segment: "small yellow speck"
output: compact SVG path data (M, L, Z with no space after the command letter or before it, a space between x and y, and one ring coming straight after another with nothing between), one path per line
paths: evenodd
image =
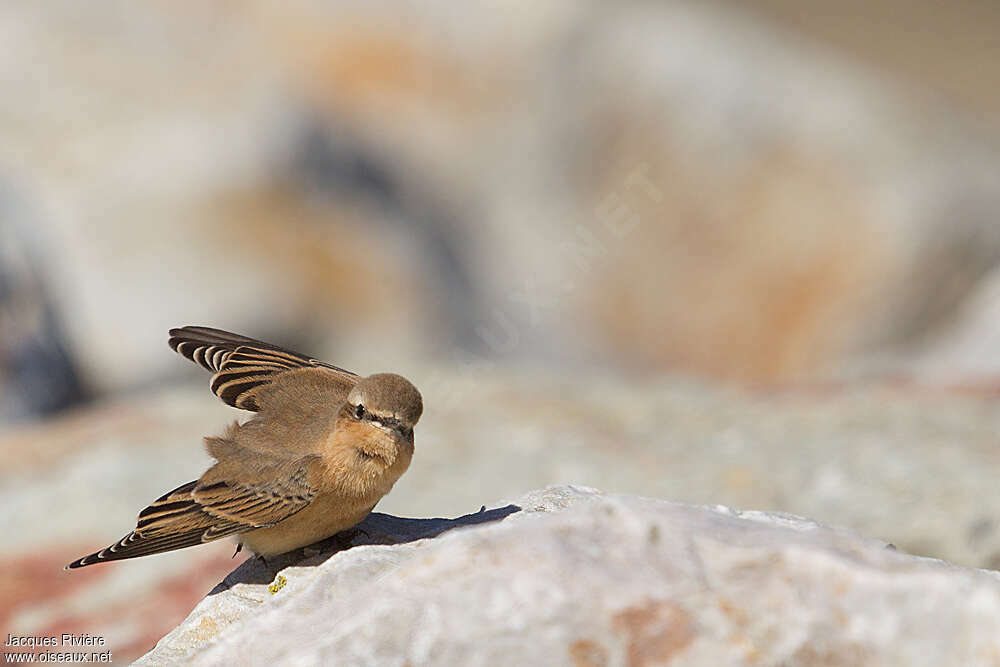
M199 625L194 630L196 636L201 640L206 640L214 637L219 633L220 629L215 620L210 616L206 615L202 619Z
M287 584L287 580L284 576L279 574L276 578L273 583L268 586L268 590L272 595L277 593L280 590Z

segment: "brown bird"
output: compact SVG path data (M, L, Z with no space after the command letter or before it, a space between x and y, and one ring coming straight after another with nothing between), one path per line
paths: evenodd
M314 543L359 523L408 468L413 452L413 428L422 414L422 396L408 380L396 374L377 374L365 377L271 344L208 327L186 327L170 330L169 347L212 372L211 390L228 405L257 413L247 423L230 425L222 436L205 438L207 452L218 461L199 478L167 493L140 512L135 529L113 545L68 564L67 569L179 549L237 535L238 551L244 546L260 556L276 555Z

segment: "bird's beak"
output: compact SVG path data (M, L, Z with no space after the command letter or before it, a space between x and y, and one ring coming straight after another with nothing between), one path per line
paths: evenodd
M400 423L400 424L395 425L391 428L398 436L405 440L412 440L413 434L412 428Z
M372 422L385 429L393 432L403 439L412 439L412 428L396 418L390 417L373 416L371 419Z

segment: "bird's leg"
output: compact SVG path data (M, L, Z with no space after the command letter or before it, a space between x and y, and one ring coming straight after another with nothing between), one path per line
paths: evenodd
M352 528L342 532L339 538L343 541L344 547L342 548L348 548L352 546L355 539L362 535L363 535L367 538L371 539L371 535L364 529L358 526Z
M336 552L342 551L352 547L354 539L363 533L366 537L370 537L369 533L363 529L355 527L339 532L327 539L333 543Z

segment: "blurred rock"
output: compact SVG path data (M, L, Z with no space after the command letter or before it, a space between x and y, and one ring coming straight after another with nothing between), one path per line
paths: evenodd
M954 315L949 323L931 335L923 336L893 350L883 352L861 362L866 369L881 368L883 374L892 374L939 386L953 386L980 391L995 396L1000 390L1000 344L1000 271L994 270L978 283L972 294Z
M800 39L804 37L875 71L903 82L922 97L937 97L965 111L969 117L1000 131L1000 93L989 83L1000 79L1000 44L992 38L1000 19L1000 5L976 0L959 0L945 4L929 0L847 0L809 9L795 0L723 0L719 3L731 9L735 6L787 29L791 38Z
M100 2L82 17L71 2L0 8L0 36L9 51L0 68L0 82L9 91L0 123L0 169L34 216L24 226L34 226L45 257L45 276L77 363L88 385L102 392L134 390L183 371L169 355L160 354L168 327L198 322L248 332L323 352L326 345L345 349L378 343L388 364L394 356L426 354L426 347L449 342L436 327L449 321L454 304L423 297L435 294L434 254L425 257L412 245L423 238L419 225L395 224L399 210L384 210L356 196L319 200L298 168L308 112L285 85L274 54L261 50L251 13L211 3L179 11L173 6L122 7Z
M885 545L789 515L734 511L725 507L699 507L630 496L603 495L591 489L563 486L530 493L513 502L520 509L500 522L465 528L427 540L420 523L373 515L363 526L369 534L357 547L337 553L335 547L294 566L268 569L253 561L236 570L173 631L136 664L401 664L484 665L542 663L551 665L742 664L905 664L909 665L990 664L1000 659L1000 576L892 552Z
M471 263L491 299L478 333L494 356L596 361L645 370L673 368L757 383L838 376L843 364L943 327L998 259L1000 241L995 212L1000 204L1000 159L981 131L907 89L736 11L684 2L601 5L550 3L500 17L470 6L457 10L444 3L396 3L390 12L349 1L320 4L292 2L264 23L279 53L290 54L294 82L324 113L331 134L354 137L358 149L396 170L396 180L436 200L457 202L464 227L479 226Z
M0 188L0 423L47 416L84 402L89 393L80 380L75 364L67 349L63 330L57 318L51 292L43 280L45 262L18 216L10 214L17 209Z
M734 9L687 2L522 4L499 13L477 5L405 1L383 6L349 0L184 7L93 2L83 17L73 3L59 1L2 7L0 83L8 93L0 123L0 170L36 216L57 316L87 387L114 392L133 390L179 370L154 350L169 326L192 323L220 326L387 369L419 359L468 356L564 365L592 364L654 372L670 368L758 384L835 377L869 357L947 328L997 263L1000 166L992 135L946 105L931 103L910 88Z

